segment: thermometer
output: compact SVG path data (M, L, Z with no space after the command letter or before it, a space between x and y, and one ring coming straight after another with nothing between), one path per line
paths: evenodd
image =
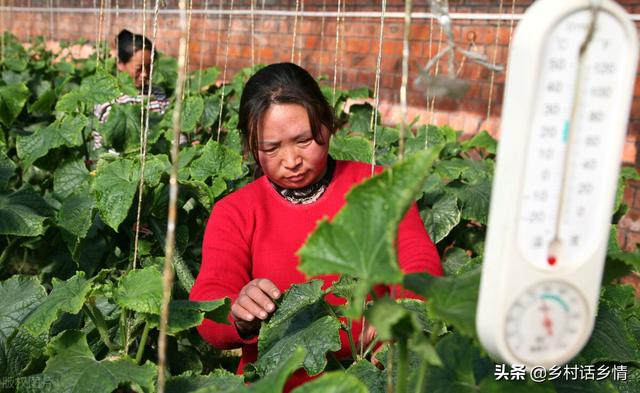
M476 322L479 339L490 354L506 363L548 367L568 362L580 351L590 336L594 325L622 151L638 61L638 38L636 29L623 9L611 0L537 0L527 11L517 26L510 49L496 170L493 185Z

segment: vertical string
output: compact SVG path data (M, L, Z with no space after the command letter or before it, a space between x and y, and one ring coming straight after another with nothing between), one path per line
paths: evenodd
M492 103L495 78L495 71L493 68L491 72L488 101L487 105L486 120L488 121L490 118L492 106ZM495 67L497 56L498 48L497 48L500 29L501 29L501 18L498 18L498 20L494 37L494 44L493 42L494 49L492 59L492 63ZM499 15L502 16L503 10L503 0L500 0L499 9Z
M265 0L261 0L261 8L260 25L264 27L264 16L265 4ZM258 53L257 62L259 64L261 63L262 47L263 49L262 41L264 40L260 40L259 43Z
M300 5L300 0L296 0L296 7L295 11L293 28L292 37L291 51L290 62L294 63L294 57L296 44L297 32L297 26L298 16Z
M173 261L177 215L178 181L178 167L181 114L182 110L184 85L186 78L186 62L187 52L186 0L180 0L180 22L181 30L178 63L178 77L176 89L176 101L172 117L173 131L173 142L171 153L172 165L171 169L169 195L168 219L165 249L165 259L163 277L163 293L158 344L158 393L165 393L165 376L167 344L167 329L169 314L169 305L174 274L172 265Z
M199 78L198 85L201 89L202 81L202 77L204 52L205 34L206 28L204 27L208 25L208 13L205 11L208 11L208 0L205 0L204 6L205 12L203 16L203 21L201 29L200 45L199 62L199 68L197 68L201 71L199 74Z
M302 28L304 21L304 0L300 0L301 6L301 11L300 26L301 32L298 36L298 65L302 66L302 60L301 55L302 51L302 47L304 44L302 32Z
M225 54L223 74L222 80L220 105L219 112L219 121L216 141L220 142L219 141L222 127L223 109L224 102L225 96L225 87L227 71L228 63L228 58L231 32L233 7L234 7L234 0L231 0L230 5L230 11L228 20L228 24L226 42Z
M380 22L379 26L380 30L378 48L378 52L376 64L376 70L374 86L374 106L371 118L371 128L373 132L373 142L371 160L371 175L373 175L375 166L376 158L377 130L379 101L380 101L380 90L381 68L382 53L384 34L384 27L386 8L386 0L382 0L382 6Z
M341 0L338 0L336 23L335 31L336 31L335 45L334 68L333 82L332 95L332 106L335 106L336 100L337 74L338 64L338 53L340 38L340 32L339 25L340 21L341 5Z
M5 13L3 10L0 20L1 25L0 30L0 61L4 62L5 54L5 32L6 28L5 23ZM0 5L4 10L5 4L4 0L0 0Z
M186 43L187 45L187 53L189 53L188 50L189 50L190 42L192 16L192 12L193 0L189 0L188 12L187 31ZM187 54L186 60L185 67L187 74L189 73L190 59L189 54ZM185 83L186 83L185 89L183 91L183 95L186 90L188 90L191 84L189 78L187 78Z
M214 63L217 67L218 63L218 56L220 49L220 36L222 33L222 12L223 0L219 0L218 13L218 18L216 40L216 48L214 60Z
M321 29L320 36L320 58L318 62L317 73L316 71L317 76L320 76L324 59L324 49L325 27L325 17L324 15L326 11L326 0L323 0L322 7Z
M411 0L406 0L405 3L404 26L402 59L402 81L400 93L402 120L399 142L399 150L398 159L401 160L404 158L404 140L407 124L407 115L408 111L407 96L408 74L409 70L409 39L411 23Z
M251 64L252 70L255 66L255 0L251 0L250 3L251 10L250 12L251 44Z
M509 45L508 43L510 49L513 33L514 29L514 25L515 7L516 0L512 0L511 7L511 13L510 28Z
M436 98L435 96L431 98L430 109L430 119L429 123L433 124L435 123L434 118L435 120L435 106ZM440 53L443 39L444 37L443 36L444 32L442 26L440 26L439 31L439 36L438 40L437 51L436 53ZM434 77L438 75L439 71L439 68L440 60L438 60L434 68Z
M339 64L340 68L339 75L339 89L342 90L343 88L344 64L345 39L345 33L344 28L345 24L346 2L348 0L343 0L342 5L342 15L340 19L340 31L341 29L340 38L340 60Z
M49 38L52 42L54 39L54 27L53 4L53 0L49 0L49 9L50 7L49 14Z

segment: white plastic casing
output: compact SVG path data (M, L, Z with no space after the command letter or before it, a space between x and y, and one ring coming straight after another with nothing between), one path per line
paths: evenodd
M494 177L476 322L479 338L482 344L492 356L509 364L523 364L530 368L537 366L550 367L568 362L579 352L589 339L594 325L606 252L621 156L632 97L638 59L638 32L625 11L613 1L602 0L600 11L610 25L616 25L623 42L615 41L621 50L616 50L614 59L618 81L612 95L607 98L605 142L599 147L598 178L592 180L592 186L597 187L597 206L589 206L588 221L591 227L579 229L588 232L589 243L581 252L564 259L560 256L556 264L545 266L544 261L533 261L523 253L522 238L529 235L522 232L522 212L525 207L525 191L532 172L527 170L537 161L529 157L536 112L545 96L539 84L545 79L543 62L549 47L549 38L557 25L576 13L590 11L591 2L587 0L537 0L527 11L518 25L511 44L506 81L497 164ZM508 315L515 305L528 304L525 298L531 296L531 289L540 290L547 282L554 288L569 288L575 302L579 296L583 315L573 317L583 319L582 327L567 346L532 357L528 351L518 352L507 340L507 319L524 313ZM520 326L519 337L538 334L543 324L516 324L510 319L511 326ZM574 154L584 147L579 146L574 149L562 147L559 153ZM576 190L566 186L555 189L556 194L567 194ZM561 227L566 232L572 229Z

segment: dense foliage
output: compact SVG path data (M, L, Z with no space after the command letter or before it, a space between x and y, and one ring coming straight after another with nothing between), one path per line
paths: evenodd
M176 274L169 324L169 392L276 391L296 368L304 367L313 376L325 371L323 376L299 388L298 392L384 392L389 382L399 391L474 392L552 391L640 392L640 309L630 286L611 284L617 277L640 269L639 253L625 253L615 245L615 224L626 209L621 203L625 179L639 177L634 169L622 171L600 308L592 340L573 362L581 364L622 364L629 367L627 381L568 381L561 379L552 382L496 381L493 362L480 347L475 336L474 318L496 143L485 131L465 141L450 127L418 126L404 140L406 159L398 162L400 129L380 125L375 136L375 162L393 167L349 193L348 204L331 223L323 222L299 252L302 270L309 276L340 272L342 279L324 292L318 280L294 286L281 299L276 313L260 329L259 360L244 372L249 385L233 374L236 359L205 344L194 329L205 318L223 322L229 310L228 298L200 303L185 300L199 266L201 241L209 212L215 201L252 180L255 167L242 151L237 125L238 94L252 69L241 70L227 85L217 86L218 70L213 68L189 74L181 125L185 141L180 149L177 254L173 262ZM149 112L149 132L145 137L140 105L114 105L107 121L101 125L93 115L93 106L136 91L127 75L115 73L114 62L57 58L37 39L26 49L7 33L0 73L0 392L110 392L119 388L153 392L156 378L156 342L162 292L161 273L168 200L172 106L165 115ZM404 275L398 269L393 245L398 223L412 200L417 200L425 225L443 257L446 276ZM334 158L372 161L372 106L355 103L345 112L348 98L357 101L370 95L369 89L333 92L323 88L342 124L331 144ZM363 316L377 328L378 338L366 349L353 348L352 360L337 359L330 353L339 347L338 330L350 331L350 322ZM430 302L377 298L365 306L364 300L377 283L400 284L427 297ZM171 95L176 87L176 61L162 56L155 63L154 83ZM91 133L96 129L104 136L105 150L93 151ZM323 298L329 293L348 299L346 306L330 306ZM140 178L144 183L139 224L137 217ZM143 157L139 151L145 138L149 147ZM383 342L382 351L371 355L377 342Z

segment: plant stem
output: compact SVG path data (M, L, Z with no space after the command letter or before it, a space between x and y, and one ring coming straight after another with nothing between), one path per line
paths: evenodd
M107 325L101 312L94 304L88 303L83 304L83 309L87 315L95 325L98 331L101 338L110 351L114 351L114 347L110 339Z
M357 351L353 337L352 332L350 328L347 324L340 323L341 327L347 334L353 359L356 363L358 359L357 355ZM330 305L323 301L323 306L328 313L337 320L339 320L333 309Z
M416 386L415 393L420 393L424 391L424 386L426 378L426 374L428 367L428 363L427 361L424 357L421 361L420 366L418 373L418 377Z
M150 330L150 326L148 321L146 321L145 324L140 342L136 356L135 360L136 364L140 364L144 351L148 337L148 334Z
M364 352L363 357L364 358L369 355L369 354L373 349L380 341L378 337L374 337L367 347Z
M15 245L18 239L19 238L15 238L10 240L9 240L8 244L5 248L0 256L0 267L2 267L9 255L9 252L11 248Z
M406 393L407 389L407 379L408 359L408 355L407 338L401 337L397 343L398 345L399 357L396 383L397 393Z

